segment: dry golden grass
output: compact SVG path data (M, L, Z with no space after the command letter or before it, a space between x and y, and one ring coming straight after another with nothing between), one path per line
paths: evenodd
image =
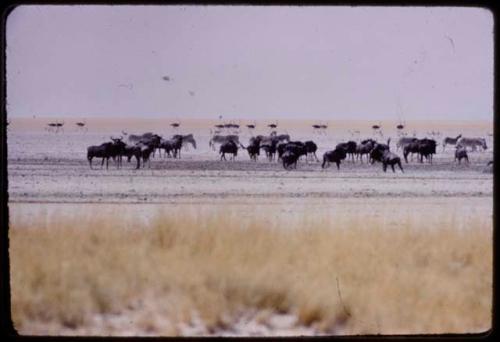
M46 333L56 334L69 329L91 328L96 315L136 315L128 329L134 334L177 335L179 322L189 323L195 315L205 324L207 333L216 333L229 327L246 309L257 309L261 314L256 318L264 323L274 312L297 314L298 324L314 327L318 333L347 334L385 334L464 333L485 331L491 327L492 277L492 227L483 220L470 219L469 228L458 230L449 221L438 227L426 227L410 218L397 229L387 228L384 217L367 222L357 219L350 225L339 226L321 217L306 218L296 226L269 228L258 216L241 223L236 216L224 216L222 210L219 215L175 217L171 218L159 215L152 226L126 228L121 221L104 221L99 218L64 220L55 226L12 226L10 230L10 246L12 309L15 326L21 334L35 334L34 323L47 325Z

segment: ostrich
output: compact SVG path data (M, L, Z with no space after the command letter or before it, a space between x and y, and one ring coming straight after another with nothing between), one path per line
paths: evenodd
M76 127L77 125L76 130L79 131L84 131L86 132L88 130L86 126L86 120L81 121L83 122L76 122Z
M377 135L377 134L381 136L382 138L383 136L383 134L381 129L382 127L381 123L379 121L379 124L372 125L373 135Z
M59 131L60 130L64 132L64 127L63 129L64 124L64 120L63 122L59 123L61 122L56 122L55 125L56 129L55 133L58 133Z
M321 133L326 134L326 130L328 127L328 125L326 124L322 124L321 126L320 124Z
M266 125L271 129L269 130L274 130L278 127L278 123L276 122L274 123L273 123Z
M313 124L312 126L313 130L313 133L317 133L318 135L320 133L321 125L317 124Z
M180 123L178 122L174 122L170 124L171 127L176 131L177 131L180 125Z

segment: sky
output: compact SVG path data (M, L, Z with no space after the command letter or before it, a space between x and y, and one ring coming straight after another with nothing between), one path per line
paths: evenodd
M6 36L7 117L35 116L64 116L85 117L98 116L196 118L262 119L267 118L316 119L427 120L493 120L493 17L490 11L480 8L439 7L255 6L84 6L25 5L15 8L7 17Z

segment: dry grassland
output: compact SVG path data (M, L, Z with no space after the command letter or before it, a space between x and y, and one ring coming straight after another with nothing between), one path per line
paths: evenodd
M225 216L222 209L215 215L189 215L172 217L159 214L150 227L127 227L119 220L104 220L99 217L61 220L57 225L45 226L42 219L39 225L13 226L9 231L13 321L20 334L41 333L33 327L37 324L47 327L42 333L53 334L71 331L102 335L112 334L113 330L97 332L91 328L95 315L138 313L130 322L136 334L180 335L179 326L197 319L202 322L207 335L229 330L236 319L249 310L257 310L259 321L265 323L277 312L297 315L297 325L311 327L317 334L410 334L483 332L491 327L492 279L492 226L472 217L464 229L457 229L451 221L439 226L427 226L409 216L397 229L386 226L384 217L364 222L358 218L349 224L344 220L341 226L322 216L305 218L295 226L270 227L257 216L242 223L234 216Z

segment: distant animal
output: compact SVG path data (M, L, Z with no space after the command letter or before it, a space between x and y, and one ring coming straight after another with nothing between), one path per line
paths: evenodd
M324 153L322 167L323 169L329 166L329 164L333 162L336 163L338 169L339 171L340 167L341 161L345 159L347 155L346 150L343 148L336 148L336 149Z
M142 159L143 165L144 168L147 161L148 164L148 168L150 168L151 167L150 162L150 158L156 147L148 142L145 142L141 141L136 144L140 149L140 155Z
M446 145L456 145L458 141L462 136L460 133L456 138L449 137L445 137L442 144L443 148L443 152L444 152Z
M187 146L185 147L189 146L187 145L188 143L192 145L195 150L197 148L195 139L194 138L193 134L188 134L186 135L175 135L171 138L174 139L180 139L181 141L181 146Z
M136 169L140 169L140 161L142 157L141 148L140 146L134 145L130 145L126 144L124 148L124 156L127 157L127 161L130 162L132 157L136 158L137 165L136 163Z
M436 152L436 145L437 145L435 140L431 139L423 138L425 139L418 139L415 141L406 145L403 150L403 153L406 163L409 163L407 158L408 154L413 153L418 153L420 158L419 159L422 164L424 156L432 165L432 157Z
M488 162L486 166L483 170L483 172L488 173L493 173L493 169L494 165L493 160L492 160Z
M257 156L260 155L260 138L252 137L249 142L248 146L247 147L243 146L240 142L240 146L244 149L246 149L250 157L250 159L255 161L257 160Z
M221 155L221 160L226 160L225 155L226 153L231 154L232 154L231 160L235 160L233 159L237 156L238 148L236 142L232 140L229 140L223 143L222 143L219 150L219 154Z
M237 144L239 144L239 136L237 135L219 135L215 134L217 135L213 135L209 141L209 147L211 147L214 151L215 149L215 144L224 144L225 142L232 141L236 143Z
M363 159L363 155L369 155L376 143L376 141L371 139L367 139L362 141L361 142L361 143L356 146L356 154L357 158L359 158L362 164Z
M337 144L336 149L340 149L341 148L345 150L347 155L351 157L352 162L354 162L354 158L356 153L357 153L357 146L358 146L356 142L351 140L351 141L346 142Z
M469 161L466 149L464 146L460 145L456 145L455 153L455 157L454 161L455 163L458 159L458 163L460 164L462 159L465 159L468 165L469 163Z
M312 141L305 141L304 144L306 151L306 159L307 161L307 156L311 155L311 159L313 156L318 163L319 161L319 159L317 157L316 152L318 148L316 144Z
M384 149L382 153L381 160L383 167L383 171L386 172L388 164L390 166L391 166L393 172L395 172L395 170L394 165L398 165L402 172L404 172L401 164L401 160L400 157L386 149Z
M486 140L483 138L469 138L463 137L456 143L466 147L470 147L472 152L473 151L477 151L477 147L481 147L483 150L487 150Z
M86 126L86 122L85 120L81 122L76 122L76 123L77 128L75 129L87 132L88 130Z
M397 141L396 146L396 151L400 149L402 149L407 145L418 140L417 138L411 137L402 137Z
M125 143L122 142L122 137L116 138L111 137L112 142L107 142L100 145L94 146L89 146L87 149L87 160L88 158L90 168L92 169L92 159L96 157L98 158L102 158L101 167L102 168L105 160L106 162L106 168L108 170L109 158L117 159L117 168L121 167L121 157L124 153Z
M375 143L371 151L370 152L370 161L372 165L375 161L384 163L383 162L383 156L385 151L389 151L390 149L389 145L391 139L389 138L387 142L387 144Z
M300 154L295 152L292 150L286 150L283 154L281 158L282 160L283 167L288 170L288 169L292 168L292 167L296 169L297 165L297 162L300 156Z

